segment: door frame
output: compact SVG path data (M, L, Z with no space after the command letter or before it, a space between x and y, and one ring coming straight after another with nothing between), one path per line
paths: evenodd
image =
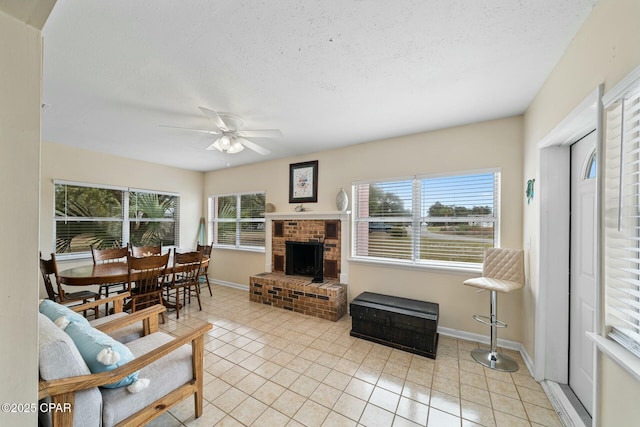
M537 224L539 240L536 256L538 260L536 274L538 278L538 293L535 306L534 359L534 378L539 381L550 381L562 384L568 384L569 348L569 267L570 243L570 146L595 128L596 132L597 177L596 187L597 221L596 246L596 287L595 326L597 335L601 333L602 291L600 276L602 229L601 225L602 209L603 161L602 84L593 91L544 138L537 144L539 188L540 199ZM596 390L599 379L598 358L594 356L593 419L597 419L596 415L598 404Z

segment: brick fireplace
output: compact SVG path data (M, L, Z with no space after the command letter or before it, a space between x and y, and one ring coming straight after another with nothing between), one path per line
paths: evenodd
M347 254L349 238L349 213L341 212L298 212L294 213L274 213L266 214L265 272L250 277L250 297L252 301L335 321L346 314L348 270ZM313 266L300 266L302 262Z
M280 213L274 213L266 214L265 272L286 272L286 242L324 242L323 266L325 278L334 279L341 283L348 283L348 263L347 259L349 243L349 213L341 212L312 212Z

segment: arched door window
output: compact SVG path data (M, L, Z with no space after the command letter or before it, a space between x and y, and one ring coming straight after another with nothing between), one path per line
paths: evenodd
M587 163L586 164L585 172L582 179L587 180L596 178L597 164L596 153L595 149L592 154L591 154Z

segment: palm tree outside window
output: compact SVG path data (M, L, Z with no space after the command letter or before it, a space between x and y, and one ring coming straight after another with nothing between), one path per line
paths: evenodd
M123 246L129 243L138 246L162 244L163 247L178 245L179 227L179 195L175 194L125 188L59 181L54 181L55 199L55 253L64 257L71 257L89 254L91 245L100 249Z

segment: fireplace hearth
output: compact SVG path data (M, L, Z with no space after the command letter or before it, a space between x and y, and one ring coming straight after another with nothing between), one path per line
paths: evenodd
M299 275L312 277L312 283L320 283L324 281L323 269L323 262L324 246L323 242L306 242L286 241L286 250L285 255L286 263L286 267L285 271L287 275Z

